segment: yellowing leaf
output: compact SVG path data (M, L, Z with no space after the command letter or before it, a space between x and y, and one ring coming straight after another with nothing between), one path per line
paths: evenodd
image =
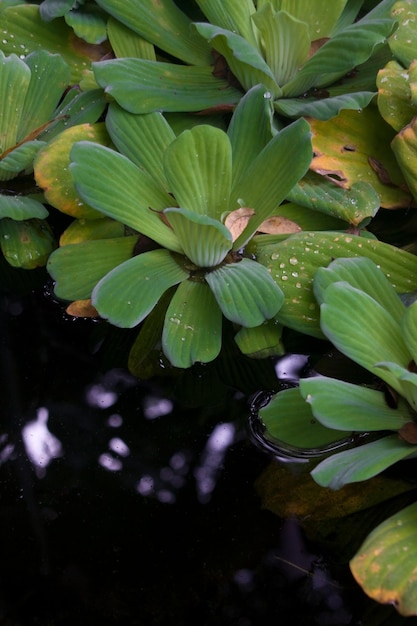
M67 307L66 312L69 316L77 317L94 318L99 317L99 313L91 303L91 299L84 300L78 300L73 302Z

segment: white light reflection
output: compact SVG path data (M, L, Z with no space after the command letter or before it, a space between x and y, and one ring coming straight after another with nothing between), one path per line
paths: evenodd
M121 460L114 457L108 453L104 453L99 456L98 462L101 466L110 471L115 472L122 470L123 465Z
M130 450L126 443L121 439L117 437L110 439L109 446L109 448L114 452L123 457L125 457L129 456L130 452Z
M236 431L234 424L230 422L217 425L214 429L209 438L202 454L201 464L195 469L194 474L197 484L197 490L198 498L201 503L207 503L210 499L216 484L218 476L228 448L233 444Z
M107 389L101 384L96 384L90 386L87 390L86 394L86 398L87 402L90 406L99 408L103 409L108 408L116 403L117 399L117 394L114 392Z
M300 354L290 354L285 356L278 360L275 366L276 375L279 380L298 381L301 372L308 362L308 356Z
M34 466L38 478L44 477L46 473L46 468L53 459L61 457L63 453L63 449L61 443L48 429L47 425L49 414L47 407L40 407L37 411L37 419L29 422L22 428L22 437L27 454Z
M152 420L162 416L167 415L172 412L173 407L173 403L169 399L152 396L148 396L144 398L143 405L144 414L146 419Z
M5 443L8 441L8 434L3 433L0 437L0 446L4 446L0 451L0 465L7 462L12 456L12 455L14 451L14 444L9 443Z

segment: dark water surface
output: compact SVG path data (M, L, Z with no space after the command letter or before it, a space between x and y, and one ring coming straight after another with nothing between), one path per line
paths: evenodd
M0 463L0 624L5 626L32 625L215 625L325 625L395 623L363 619L365 599L350 577L347 565L328 555L326 562L315 548L308 545L295 520L281 520L261 505L255 482L271 460L248 439L249 395L234 387L200 389L204 403L196 404L202 377L188 378L187 391L169 377L140 382L122 368L115 352L107 351L105 365L99 348L96 323L66 320L60 307L43 296L42 289L17 296L9 287L0 293L1 404Z

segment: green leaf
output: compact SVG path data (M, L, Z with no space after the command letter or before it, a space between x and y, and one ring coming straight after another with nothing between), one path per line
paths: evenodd
M406 309L391 283L381 269L372 261L364 256L357 258L342 258L334 260L327 268L323 267L318 269L315 275L314 282L314 293L317 300L320 304L325 300L325 292L328 286L336 282L343 281L347 282L352 286L368 294L385 309L386 309L399 325L402 323L403 317Z
M82 202L80 196L75 187L74 182L69 170L70 152L74 144L81 140L88 140L103 144L109 144L110 140L103 124L92 125L88 124L72 126L59 134L40 150L34 162L34 171L35 179L39 187L43 189L46 201L59 210L74 217L96 218L101 216L92 207Z
M70 81L71 75L69 67L60 55L50 53L44 50L31 53L26 57L25 62L31 70L31 77L28 89L25 96L17 140L22 141L32 131L39 128L51 120L53 113Z
M386 66L379 71L377 76L378 98L378 107L382 117L389 124L398 132L405 126L410 123L417 113L417 108L416 103L412 101L411 84L417 84L417 65L414 61L406 71L397 61L390 61Z
M399 393L404 397L415 412L417 411L417 374L411 371L406 367L394 362L384 361L376 363L376 374L383 378L381 371L389 373L389 375L394 377L398 383L396 388ZM408 366L413 365L412 361Z
M158 249L138 255L126 261L114 269L101 279L92 292L92 302L102 317L108 319L112 324L126 328L131 328L137 325L149 314L165 291L188 277L188 273L177 263L168 250Z
M77 36L90 44L99 44L107 40L107 27L106 29L107 15L101 9L94 4L89 4L86 6L78 6L76 10L72 10L65 14L65 21L74 31Z
M76 189L84 201L102 213L119 221L153 239L165 247L178 252L183 251L173 231L163 222L158 212L172 204L172 197L164 191L145 173L124 156L108 148L85 140L74 145L71 151L71 161L70 170L75 182Z
M253 327L262 324L265 320L273 317L279 309L283 300L283 294L264 267L254 261L244 258L238 262L224 265L206 274L205 279L213 292L219 306L226 318L245 327Z
M77 84L81 79L85 70L91 68L91 62L100 59L105 52L105 48L100 46L87 44L74 36L72 30L62 18L56 19L52 29L50 24L42 20L39 14L39 7L34 4L21 4L4 9L1 14L2 30L2 37L0 41L0 48L7 54L14 53L19 56L23 57L36 50L46 50L51 53L59 53L71 69L71 84Z
M162 337L162 345L163 351L173 366L181 368L188 368L196 362L206 363L212 361L219 354L221 347L222 317L221 312L208 286L204 283L190 280L182 281L175 293L167 310Z
M229 69L246 91L257 85L262 83L271 92L274 97L280 97L281 91L270 68L256 47L250 44L246 39L239 35L230 31L211 24L203 23L195 23L194 25L200 35L205 38L216 51L226 58Z
M277 84L281 87L291 80L307 59L310 51L310 38L308 25L284 11L275 12L270 4L266 4L253 15L253 20L260 33L264 51L265 59L275 78Z
M214 77L212 66L182 66L158 61L131 59L117 59L93 64L94 73L97 83L124 108L132 113L149 113L155 111L168 111L173 112L198 111L221 105L234 105L241 97L240 91L228 85L224 79Z
M370 533L350 563L350 568L355 579L362 587L368 596L378 602L385 604L392 604L402 616L413 616L417 614L417 588L415 574L415 565L417 557L417 503L414 503L387 519Z
M230 232L222 223L207 216L196 213L180 208L167 208L163 212L178 238L185 254L191 262L201 268L208 268L216 266L222 262L232 246L232 237Z
M48 210L38 201L29 197L19 196L11 196L0 194L0 219L7 217L19 221L34 218L45 219L48 215Z
M165 153L164 160L164 167L170 190L180 206L193 212L209 216L216 219L220 219L222 213L229 209L229 203L232 169L232 155L230 142L227 135L221 130L208 125L202 125L183 132L179 137L170 144Z
M380 439L331 456L315 467L311 473L314 479L319 485L333 489L339 489L349 483L364 481L380 473L395 463L416 453L417 448L403 441L395 434Z
M205 65L211 62L210 50L205 41L195 35L191 26L191 21L176 5L172 0L135 0L124 0L121 4L120 0L97 0L97 4L108 13L153 44L176 58L180 59L189 64L200 65Z
M125 25L113 17L109 17L107 24L107 28L109 41L116 58L129 57L135 57L156 61L155 48L151 43Z
M257 359L263 359L272 356L283 355L285 351L282 341L282 325L278 323L275 319L269 319L258 326L249 328L243 327L239 330L235 336L235 341L242 353Z
M0 120L0 153L14 146L17 142L18 131L22 118L22 106L17 106L17 104L22 102L29 87L31 75L29 67L15 55L11 55L7 57L0 50L0 109L1 113Z
M304 65L292 81L286 84L283 90L284 97L294 97L300 95L312 87L324 87L345 75L354 68L368 60L377 46L383 43L392 32L394 24L393 20L387 19L377 19L364 22L357 22L346 28L327 41Z
M268 404L259 410L259 415L267 430L266 436L274 439L274 448L280 444L281 450L285 455L295 456L297 458L318 456L324 453L328 446L332 448L334 444L340 443L344 433L327 428L314 419L309 405L301 396L298 388L290 388L277 393Z
M340 187L324 177L310 170L293 188L288 195L287 199L298 204L343 220L355 226L359 225L376 214L380 207L380 197L371 184L364 182L353 183L349 190Z
M93 89L86 92L81 92L77 86L68 91L66 95L59 104L53 115L54 119L40 135L43 140L49 141L68 128L87 123L94 124L101 116L107 104L103 93L101 89Z
M37 268L45 265L49 256L56 246L56 243L52 232L46 220L40 220L35 218L27 220L19 221L7 218L0 219L0 244L2 252L6 260L11 266L28 270Z
M233 204L255 209L255 214L251 219L243 232L234 243L234 248L238 249L246 244L264 220L268 218L287 196L294 186L306 172L310 164L312 156L310 128L305 120L298 120L279 132L265 147L247 169L245 179L239 182L238 186L234 185L231 194L232 199L230 208L233 208Z
M227 30L238 33L253 45L256 45L256 37L253 31L251 20L251 15L255 13L255 7L252 0L197 0L197 3L207 18L210 23L221 27Z
M92 240L125 237L125 227L120 223L106 217L101 217L97 219L85 219L83 218L74 220L65 230L60 239L60 245L63 246L70 244Z
M312 412L315 418L326 427L338 430L363 432L389 430L398 430L411 419L409 409L404 401L397 409L390 408L387 404L383 392L327 377L319 376L319 377L300 379L300 392L303 397L311 406Z
M355 93L349 93L320 98L281 98L275 101L274 105L276 112L289 118L310 117L324 121L336 116L343 110L360 110L366 107L375 96L375 92L367 91L360 91Z
M305 22L309 25L310 38L312 41L329 36L338 20L348 0L337 0L330 3L325 0L298 0L295 4L293 0L275 0L273 3L275 9L285 11L297 19ZM265 3L271 0L263 0L263 2L258 2L258 9Z
M0 180L8 180L17 176L21 172L25 170L32 171L33 162L40 149L45 146L45 142L36 140L24 142L11 151L4 157L0 161Z
M54 251L48 259L47 268L49 273L55 281L54 290L56 297L65 300L76 300L89 298L94 287L107 273L125 261L131 258L137 239L136 237L119 237L110 239L90 241L65 245Z
M39 12L41 17L43 21L47 22L51 21L56 18L64 16L67 12L71 10L76 2L76 0L43 0L39 6Z
M113 142L120 152L126 156L138 166L147 171L160 186L168 190L168 186L163 167L163 156L167 147L175 138L175 134L162 114L158 112L140 115L130 113L113 102L109 106L106 118L106 126Z
M404 339L411 354L415 363L417 363L417 301L415 303L406 308L406 310L402 320L402 330Z
M389 45L395 57L406 67L415 59L415 55L414 51L417 44L416 28L417 14L415 3L408 0L395 2L391 14L392 18L400 23L398 27L389 39Z
M238 187L249 166L272 138L276 132L273 126L273 107L271 94L267 92L263 85L257 85L249 90L240 100L232 116L227 132L232 147L233 161L233 178L234 186Z
M370 296L345 282L338 282L332 284L325 290L320 312L321 328L328 339L344 354L360 365L381 378L401 394L401 388L395 375L374 366L379 362L393 362L406 368L410 360L410 355L404 342L399 324L394 319L385 309Z
M342 257L353 257L366 256L379 265L398 293L408 293L417 288L417 257L397 247L376 240L344 233L326 232L300 232L289 237L284 241L279 241L275 235L263 235L255 237L246 248L246 253L254 255L257 260L268 268L272 276L282 289L285 295L284 303L278 314L279 321L289 327L316 337L323 337L319 324L319 308L312 291L314 275L319 268L328 266L332 260Z
M403 174L409 189L416 201L417 197L417 160L416 156L417 146L417 119L415 118L395 136L391 143L391 147Z

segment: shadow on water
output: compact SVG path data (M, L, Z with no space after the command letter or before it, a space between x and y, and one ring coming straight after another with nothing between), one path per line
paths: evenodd
M333 555L326 559L306 540L295 520L281 520L263 507L254 484L271 459L251 443L246 426L249 414L248 396L235 386L225 386L219 396L210 388L211 403L187 403L171 377L138 382L121 366L104 367L99 355L93 351L94 322L65 320L59 307L44 297L41 290L16 296L10 289L0 292L2 405L0 441L0 556L0 625L91 625L228 624L240 626L283 624L328 625L385 623L362 620L366 601L349 576L347 564Z

